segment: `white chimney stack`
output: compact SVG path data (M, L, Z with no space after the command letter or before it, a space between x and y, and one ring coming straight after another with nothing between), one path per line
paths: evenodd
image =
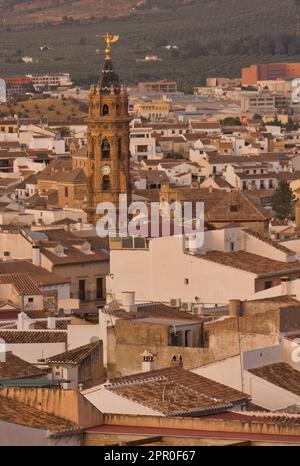
M32 246L32 261L33 265L40 266L41 264L41 258L40 247L38 245L34 244Z
M30 330L34 328L34 322L28 317L26 313L22 312L21 311L18 315L17 325L17 329L20 330Z
M282 277L281 282L281 295L284 296L290 295L292 294L291 287L292 284L289 277Z
M126 292L122 292L122 305L126 312L133 312L137 310L137 308L135 304L135 292L127 291Z
M147 350L145 350L141 355L143 359L142 360L142 372L149 372L153 370L154 370L155 366L154 359L154 354L150 352Z
M48 317L47 320L47 328L53 330L57 329L56 328L56 318L54 317Z
M6 262L10 261L10 252L8 251L4 251L3 254L3 261Z

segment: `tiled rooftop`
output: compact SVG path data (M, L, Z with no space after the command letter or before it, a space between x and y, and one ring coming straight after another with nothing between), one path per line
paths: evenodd
M34 330L23 331L15 330L0 330L0 337L4 340L6 344L27 344L58 343L67 343L67 331Z
M291 250L277 242L271 239L265 235L260 234L250 229L245 229L245 230L247 234L256 238L262 241L287 254L293 254L293 252Z
M228 253L219 251L209 251L205 254L197 256L201 259L221 264L221 265L231 267L249 272L258 275L264 275L270 273L281 273L300 272L300 262L295 262L287 263L267 258L244 251L237 251Z
M108 389L121 396L167 415L173 415L202 414L210 412L226 410L230 408L236 403L245 402L249 399L248 395L242 393L211 380L180 368L166 368L168 369L157 370L112 380Z
M102 342L100 340L95 342L82 346L60 354L51 357L46 359L46 362L52 364L69 364L76 365L85 359L96 349L100 346L102 346Z
M33 377L37 377L43 375L43 371L42 371L35 366L23 360L11 352L7 352L4 356L4 353L0 359L0 380L9 379L19 379ZM5 355L5 361L2 360Z
M28 296L29 295L41 295L42 293L41 291L34 282L29 276L28 274L24 273L9 273L5 274L0 274L0 284L12 284L15 288L19 294L23 293Z
M36 409L19 402L7 398L3 396L0 396L0 420L6 422L21 425L38 429L48 430L53 433L73 431L79 429L79 426L73 423Z
M285 363L277 363L249 370L248 371L252 374L265 380L298 396L300 396L300 372L289 365Z

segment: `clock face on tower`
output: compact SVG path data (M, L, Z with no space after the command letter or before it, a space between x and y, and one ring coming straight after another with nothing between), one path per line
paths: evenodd
M105 176L109 175L111 171L110 167L107 165L105 166L103 166L102 169L102 174Z

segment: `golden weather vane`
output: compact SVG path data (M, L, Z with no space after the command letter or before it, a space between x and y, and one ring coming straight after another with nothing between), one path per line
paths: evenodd
M106 34L102 36L106 44L105 54L106 58L106 59L110 59L111 49L111 44L117 42L119 39L119 35L111 35L111 34L107 32Z

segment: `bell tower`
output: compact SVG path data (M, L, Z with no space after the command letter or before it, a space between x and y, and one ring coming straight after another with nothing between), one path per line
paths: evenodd
M88 141L88 203L87 210L89 223L96 224L100 216L96 214L97 205L102 202L111 202L118 208L120 194L127 194L128 203L131 197L129 164L130 160L129 140L130 136L128 106L128 98L126 86L120 84L119 78L114 69L111 59L111 44L118 41L119 36L113 36L108 33L103 37L106 43L104 69L97 85L90 88L89 101L88 131L87 135Z

